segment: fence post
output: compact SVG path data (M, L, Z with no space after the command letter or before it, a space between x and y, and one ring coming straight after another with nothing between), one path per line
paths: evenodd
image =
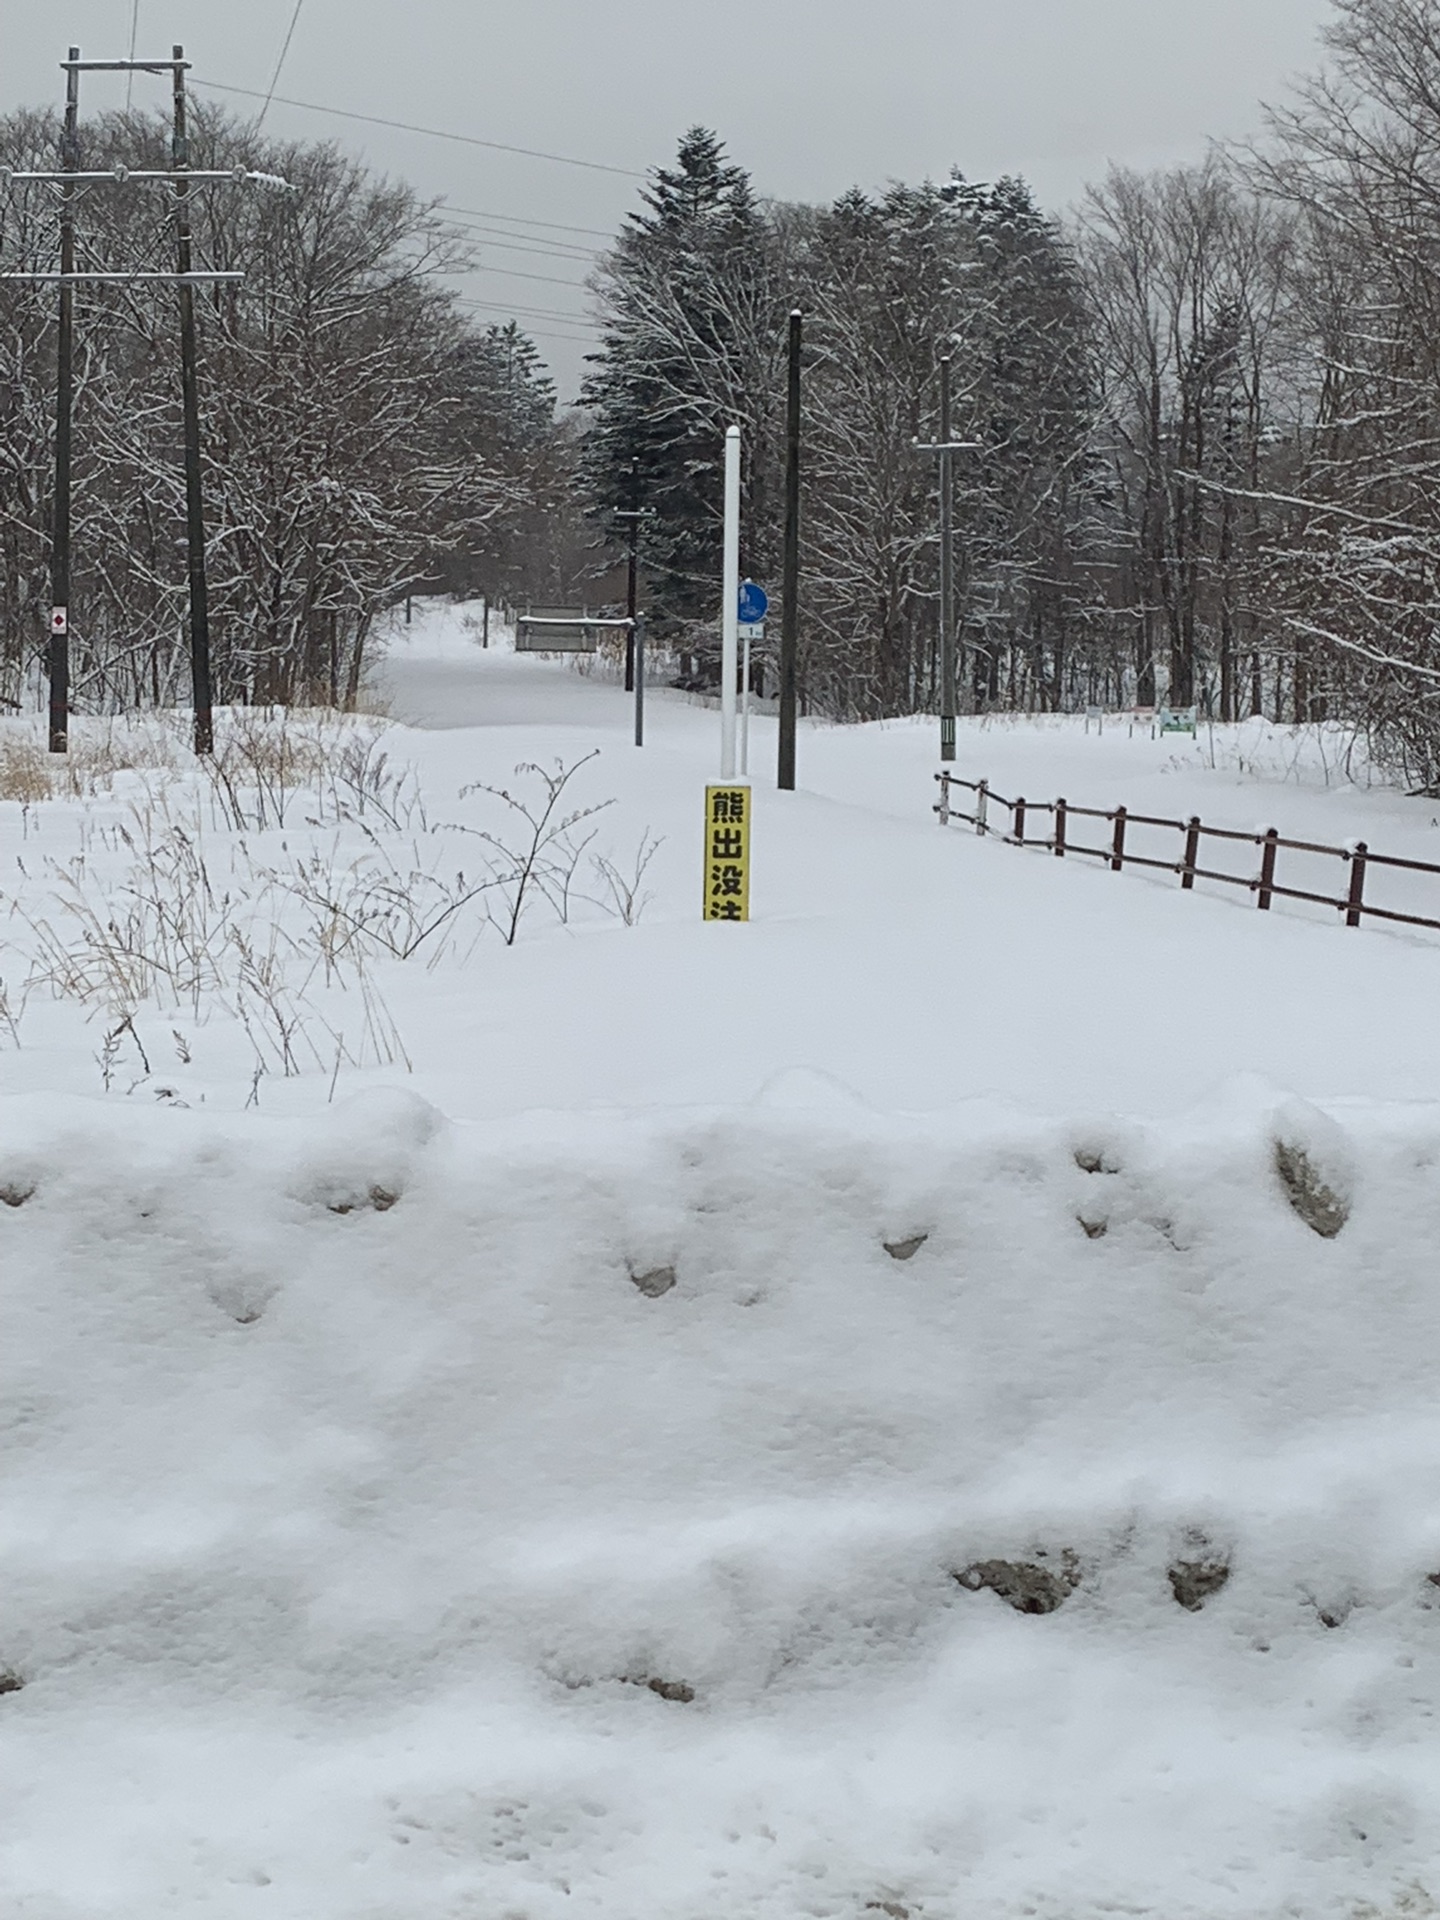
M1263 852L1257 904L1258 909L1264 911L1271 907L1278 839L1278 831L1272 827L1266 830L1262 840Z
M1058 798L1055 804L1055 823L1054 852L1057 857L1063 857L1066 850L1067 801L1063 798Z
M1018 797L1013 806L1015 840L1017 844L1023 847L1025 843L1025 823L1026 803L1024 797Z
M1346 912L1346 925L1353 928L1360 926L1363 907L1363 896L1368 850L1367 843L1358 840L1350 851L1351 871L1349 891Z
M988 800L989 796L988 781L983 779L977 785L975 823L977 833L982 836L988 832Z
M1199 816L1191 816L1187 826L1185 851L1182 871L1182 890L1193 890L1201 831L1201 822Z
M1114 831L1111 862L1112 871L1122 872L1124 856L1127 810L1122 806L1115 810L1114 819Z
M948 771L943 771L937 776L940 786L940 801L937 810L939 822L942 826L948 825L950 814L950 776Z

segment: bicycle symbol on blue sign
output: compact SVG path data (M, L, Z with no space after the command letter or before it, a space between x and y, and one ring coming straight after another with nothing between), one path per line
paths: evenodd
M769 605L768 596L765 590L752 581L746 580L740 585L738 601L738 620L741 625L759 625L764 621Z

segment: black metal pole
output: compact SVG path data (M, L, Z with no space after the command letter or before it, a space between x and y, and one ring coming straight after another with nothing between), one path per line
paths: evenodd
M53 753L67 752L70 685L69 617L71 586L71 500L74 328L74 285L62 278L59 297L54 499L52 508L51 611L48 656L49 702L49 750ZM65 113L60 166L69 173L78 169L78 71L73 64L67 68ZM75 274L75 244L74 187L67 185L61 188L61 274ZM81 50L70 47L70 62L78 62Z
M194 299L192 286L183 280L179 288L190 613L190 640L194 718L194 745L197 755L213 751L213 695L209 628ZM171 163L177 170L189 167L183 46L173 47L174 126ZM184 276L193 271L188 182L182 179L175 186L175 214L178 272Z
M636 684L636 626L638 595L638 563L640 519L638 489L638 464L632 461L631 470L627 590L627 614L630 624L627 634L625 664L625 691L634 691Z
M635 746L642 748L644 744L645 647L645 628L643 615L636 615L629 631L629 643L633 653L634 673L634 689Z
M778 757L777 784L780 790L795 790L796 770L801 426L801 358L803 318L797 309L789 318L789 344L782 610L779 679Z

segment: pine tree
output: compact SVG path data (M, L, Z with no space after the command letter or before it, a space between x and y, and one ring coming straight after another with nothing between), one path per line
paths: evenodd
M575 462L565 434L557 422L555 386L533 341L513 321L467 334L456 344L446 371L450 395L446 440L458 456L475 462L490 479L491 509L483 525L457 549L437 559L433 581L456 594L514 601L568 597L554 585L552 559L556 515L568 522L577 516L571 499Z
M593 419L583 449L588 480L602 515L642 506L652 512L643 535L651 611L661 634L680 635L715 616L721 568L724 431L733 419L746 431L746 526L753 542L765 540L773 437L769 431L778 393L775 372L783 331L774 234L752 196L749 179L710 130L696 126L681 140L675 167L656 171L641 212L630 215L598 282L605 310L603 337L581 396ZM754 545L745 556L746 571L758 570L761 558Z
M493 325L464 343L462 350L466 387L477 433L488 437L491 447L516 453L541 445L554 428L556 401L555 386L533 341L512 320L504 325Z

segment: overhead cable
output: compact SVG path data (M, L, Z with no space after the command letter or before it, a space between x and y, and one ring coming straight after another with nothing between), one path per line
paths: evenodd
M526 338L562 342L573 344L590 345L591 343L582 336L551 332L545 329L526 326L522 329Z
M138 36L138 24L140 0L133 0L128 58L131 63L135 61ZM131 70L127 72L126 101L126 112L130 110L133 98L133 86L134 74L132 65Z
M289 51L305 0L296 0L288 29L267 91L255 123L257 131L262 126L269 108Z
M472 233L486 235L485 245L509 251L518 251L536 256L568 261L574 264L586 265L598 256L590 250L570 249L527 244L513 239L503 230L481 225L475 222L450 220L447 224L467 234Z
M550 228L558 231L577 232L612 241L615 236L610 231L549 221L461 207L452 207L447 204L444 211L485 220L495 220L530 227Z
M468 296L456 296L458 304L496 311L561 321L577 327L594 328L597 324L584 315L569 311L528 306L509 305L486 301Z
M510 322L526 333L588 347L596 345L592 336L566 331L557 331L552 323L546 322L538 326L526 315L508 307L498 305L487 310L497 315L507 316ZM504 324L500 319L486 320L488 326L500 326Z
M586 283L552 276L530 273L519 270L480 265L463 269L465 273L480 272L502 275L506 277L517 277L549 284L585 290Z
M481 148L573 166L578 168L642 180L648 177L637 170L545 151L530 149L484 139L479 137L332 107L277 95L261 95L257 90L192 78L190 84L204 89L238 96L263 99L299 109Z

